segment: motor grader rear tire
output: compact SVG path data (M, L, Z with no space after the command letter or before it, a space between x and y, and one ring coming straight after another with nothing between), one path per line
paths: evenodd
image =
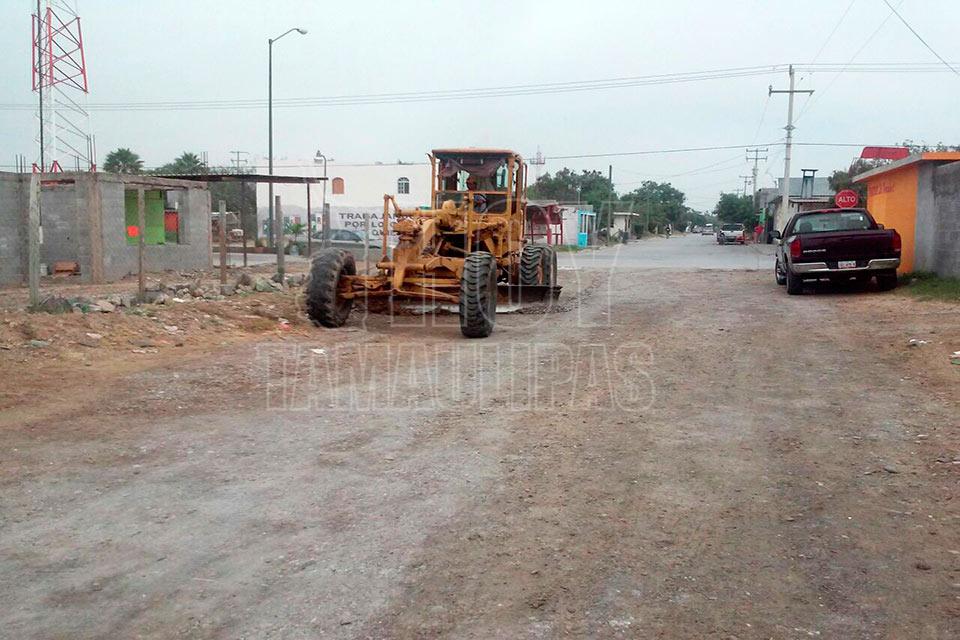
M315 256L312 261L309 281L306 288L306 308L308 316L315 325L331 328L341 327L345 324L353 305L353 298L342 298L338 296L338 288L342 277L348 275L356 275L355 259L352 254L340 249L325 249Z
M541 285L552 286L556 283L557 259L555 250L549 246L527 245L522 249L520 267L520 285Z
M497 263L492 254L485 252L475 252L468 255L465 260L462 272L459 305L460 327L463 335L468 338L480 338L487 337L492 333L495 323L497 295Z

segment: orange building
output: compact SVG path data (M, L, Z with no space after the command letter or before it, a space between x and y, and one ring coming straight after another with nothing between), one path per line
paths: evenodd
M918 209L920 197L929 189L928 183L935 168L943 164L960 161L960 152L926 152L913 155L854 177L854 183L865 183L867 190L867 208L878 222L888 228L897 229L902 239L902 248L900 273L908 273L914 271L918 243L925 242L927 235L924 228L918 226Z

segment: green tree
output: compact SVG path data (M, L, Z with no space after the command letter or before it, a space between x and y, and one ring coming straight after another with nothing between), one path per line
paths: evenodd
M899 146L906 147L910 152L912 154L934 151L960 151L960 145L946 145L942 142L939 142L935 145L928 145L924 143L916 143L912 140L908 139L902 142Z
M714 209L714 214L720 223L743 223L747 228L751 228L757 224L758 217L753 209L752 197L730 193L721 193L720 199Z
M112 173L133 174L138 174L142 172L143 162L139 155L127 148L119 148L107 154L103 167L104 171Z
M835 170L828 178L830 188L836 192L846 189L853 189L859 196L861 205L865 206L866 198L866 185L863 183L854 183L853 178L860 174L883 165L888 161L880 160L874 160L857 158L853 160L849 167L845 170Z
M648 180L641 183L641 186L620 197L623 209L642 214L647 231L651 231L656 227L663 227L668 223L672 225L674 229L681 230L692 218L692 212L685 204L685 194L668 183L660 183Z
M548 173L540 177L528 190L528 197L532 199L551 199L563 202L580 202L592 205L594 211L600 215L600 226L608 226L609 212L612 203L618 199L612 183L602 172L594 170L584 170L579 173L564 167L553 175Z
M294 241L299 241L299 237L304 233L306 229L306 225L302 223L291 223L289 222L285 225L284 234L293 236Z
M207 169L200 157L191 152L185 152L171 162L163 165L155 171L159 174L193 174L202 173Z

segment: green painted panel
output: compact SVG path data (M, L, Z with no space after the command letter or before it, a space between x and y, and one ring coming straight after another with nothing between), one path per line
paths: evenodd
M145 218L146 228L145 243L154 245L165 244L166 236L164 224L164 195L162 191L157 190L145 191Z
M164 225L164 193L159 190L147 190L145 194L145 231L144 238L145 244L151 244L156 245L165 243L166 235ZM136 190L125 190L125 232L127 244L135 246L138 242L138 202Z

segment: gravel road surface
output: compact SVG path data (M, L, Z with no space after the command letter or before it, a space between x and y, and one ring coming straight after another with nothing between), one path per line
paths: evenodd
M830 292L791 297L774 284L769 247L719 247L707 237L689 235L562 257L564 293L555 309L500 316L494 336L481 342L461 339L455 318L354 316L347 328L298 336L255 338L142 356L136 366L110 359L68 374L44 403L7 409L0 426L0 636L12 638L905 638L948 639L960 633L960 472L958 372L946 355L960 348L956 306L917 302L897 292ZM1 384L28 385L24 375Z

